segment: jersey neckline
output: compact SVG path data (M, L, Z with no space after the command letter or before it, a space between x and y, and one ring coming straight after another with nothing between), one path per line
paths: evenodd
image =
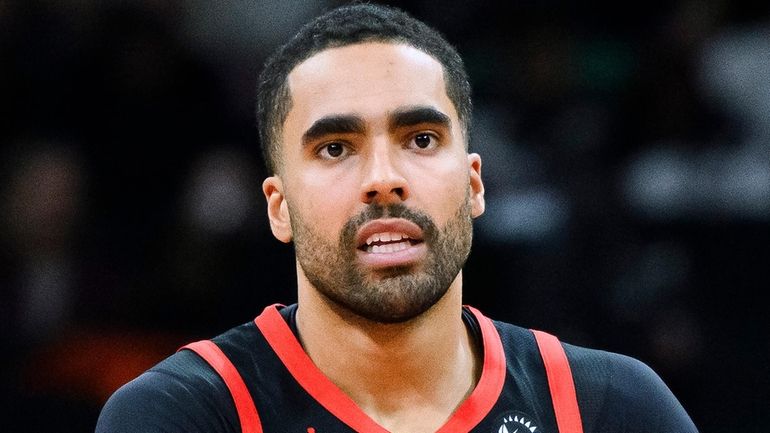
M355 430L376 433L388 433L388 431L365 413L356 403L317 368L305 351L278 310L281 305L275 304L265 308L254 322L278 357L298 383L320 404L341 421ZM471 430L488 414L498 399L504 384L506 372L505 356L499 335L491 320L473 307L465 306L473 315L480 327L483 344L483 366L481 376L472 393L459 406L446 422L435 433L446 433Z

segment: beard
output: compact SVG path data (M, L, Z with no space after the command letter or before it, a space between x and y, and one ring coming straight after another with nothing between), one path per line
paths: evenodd
M372 204L345 223L336 246L322 238L305 223L299 213L292 211L291 227L293 231L296 257L308 281L327 299L338 306L365 319L380 323L401 323L416 317L428 310L444 296L464 265L470 251L472 236L471 202L467 198L441 230L428 215L400 204L385 206ZM361 226L370 221L378 218L402 218L417 224L422 230L427 249L426 259L420 263L368 271L358 264L356 257L358 246L355 238Z

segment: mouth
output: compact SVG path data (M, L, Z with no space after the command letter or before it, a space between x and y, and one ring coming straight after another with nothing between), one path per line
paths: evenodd
M405 266L413 263L421 258L426 251L422 229L413 222L402 219L386 219L371 221L363 226L358 233L358 258L366 265L376 268L400 266Z
M410 238L409 234L398 232L383 232L373 234L366 239L365 243L359 246L359 250L369 253L378 254L384 254L402 251L412 246L422 242L422 240Z

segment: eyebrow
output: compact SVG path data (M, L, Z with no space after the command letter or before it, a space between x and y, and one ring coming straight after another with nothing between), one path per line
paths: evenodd
M434 108L429 106L414 106L396 109L391 116L388 129L393 130L403 127L413 126L421 124L433 124L447 128L451 128L451 121L449 116Z
M365 123L363 119L356 115L329 115L321 118L315 121L302 136L302 141L303 145L327 135L333 134L354 133L363 133L365 130Z
M305 132L302 137L303 146L327 135L351 133L364 133L366 129L365 121L360 116L353 114L336 114L323 117L315 121ZM430 106L411 106L397 109L391 115L389 121L389 130L393 131L399 128L413 126L421 124L433 124L451 129L451 119L444 113Z

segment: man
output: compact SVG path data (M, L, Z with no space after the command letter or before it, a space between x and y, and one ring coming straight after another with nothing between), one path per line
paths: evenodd
M399 10L371 5L354 5L331 11L309 23L268 61L259 82L258 117L265 159L272 174L263 184L272 232L279 241L295 243L299 303L288 307L270 306L257 318L212 340L191 344L119 390L103 408L97 432L351 432L696 432L691 420L660 378L643 364L628 357L559 343L554 337L491 320L462 303L462 269L471 247L472 219L485 211L480 156L467 151L471 106L465 69L457 53L438 33Z

